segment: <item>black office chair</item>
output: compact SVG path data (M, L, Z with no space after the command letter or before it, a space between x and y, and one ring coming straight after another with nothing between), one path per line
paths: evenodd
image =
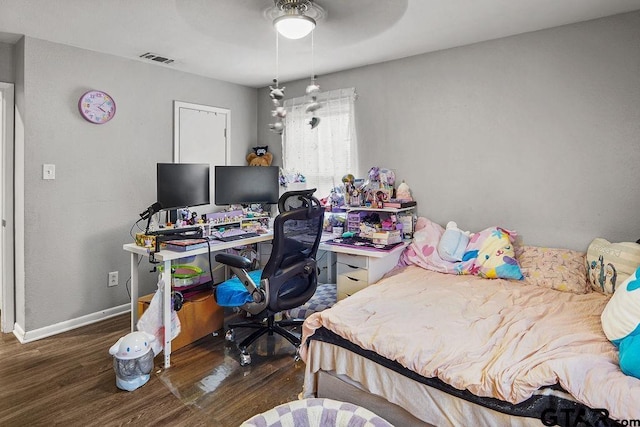
M236 277L226 281L216 287L215 295L219 305L238 307L251 314L251 322L229 324L226 336L227 340L233 341L235 337L234 328L241 327L257 329L238 345L241 352L241 365L250 364L252 360L246 348L264 334L280 334L297 348L300 344L300 336L285 328L302 325L303 319L292 319L275 321L275 314L303 305L315 294L317 283L317 270L316 255L322 234L324 210L319 201L313 195L315 189L285 192L280 198L278 204L280 212L274 222L272 249L270 257L263 270L248 272L251 267L251 261L247 258L237 255L222 253L216 255L215 260L230 267Z

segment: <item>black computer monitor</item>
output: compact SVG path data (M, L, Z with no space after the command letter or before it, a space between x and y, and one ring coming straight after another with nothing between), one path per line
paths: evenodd
M196 206L210 204L210 164L182 163L157 163L157 201L160 205L160 209L167 210L176 209Z
M274 204L278 202L279 194L279 168L276 166L215 166L215 183L214 200L216 205L247 204Z

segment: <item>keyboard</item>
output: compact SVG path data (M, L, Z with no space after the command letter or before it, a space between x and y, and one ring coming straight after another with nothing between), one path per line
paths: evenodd
M228 242L259 236L259 234L254 232L246 232L242 233L228 235L225 235L216 237L216 239L221 241L224 242Z

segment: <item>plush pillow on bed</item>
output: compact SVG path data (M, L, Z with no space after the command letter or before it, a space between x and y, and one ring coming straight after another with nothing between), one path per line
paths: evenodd
M619 348L620 354L619 361L621 369L625 374L640 378L640 267L630 276L616 289L601 315L602 328L608 339Z
M439 256L444 260L452 262L457 262L461 261L470 239L470 233L459 229L456 222L450 221L447 225L445 230L438 244L437 248Z
M593 289L601 293L610 294L614 293L616 286L626 280L635 270L640 264L640 244L631 242L612 243L602 238L595 238L588 247L586 261L587 276Z
M429 270L452 274L460 274L461 263L456 263L444 260L440 256L437 249L439 243L445 231L443 227L421 216L417 221L416 230L414 234L412 243L406 248L401 257L400 262L403 265L409 265L413 264Z
M463 262L473 260L472 264L468 267L464 273L478 275L485 278L500 278L521 280L523 276L515 256L515 251L513 242L516 235L515 233L499 227L491 227L471 236L470 242L464 255L462 260Z
M414 264L427 269L444 273L455 274L469 274L489 278L522 279L522 274L515 258L514 253L513 241L516 233L497 227L492 227L471 235L470 240L460 262L453 262L442 259L437 250L438 245L445 231L442 226L425 218L421 217L418 222L412 243L405 249L400 260L400 265L409 265Z
M530 246L520 246L516 252L518 261L523 275L525 283L578 294L584 294L591 291L591 286L587 279L586 268L586 253L565 249Z

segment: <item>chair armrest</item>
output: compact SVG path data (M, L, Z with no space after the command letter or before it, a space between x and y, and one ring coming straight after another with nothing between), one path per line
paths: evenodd
M239 255L224 253L220 253L215 255L215 260L218 262L229 266L246 270L250 270L252 265L252 261L245 257Z

